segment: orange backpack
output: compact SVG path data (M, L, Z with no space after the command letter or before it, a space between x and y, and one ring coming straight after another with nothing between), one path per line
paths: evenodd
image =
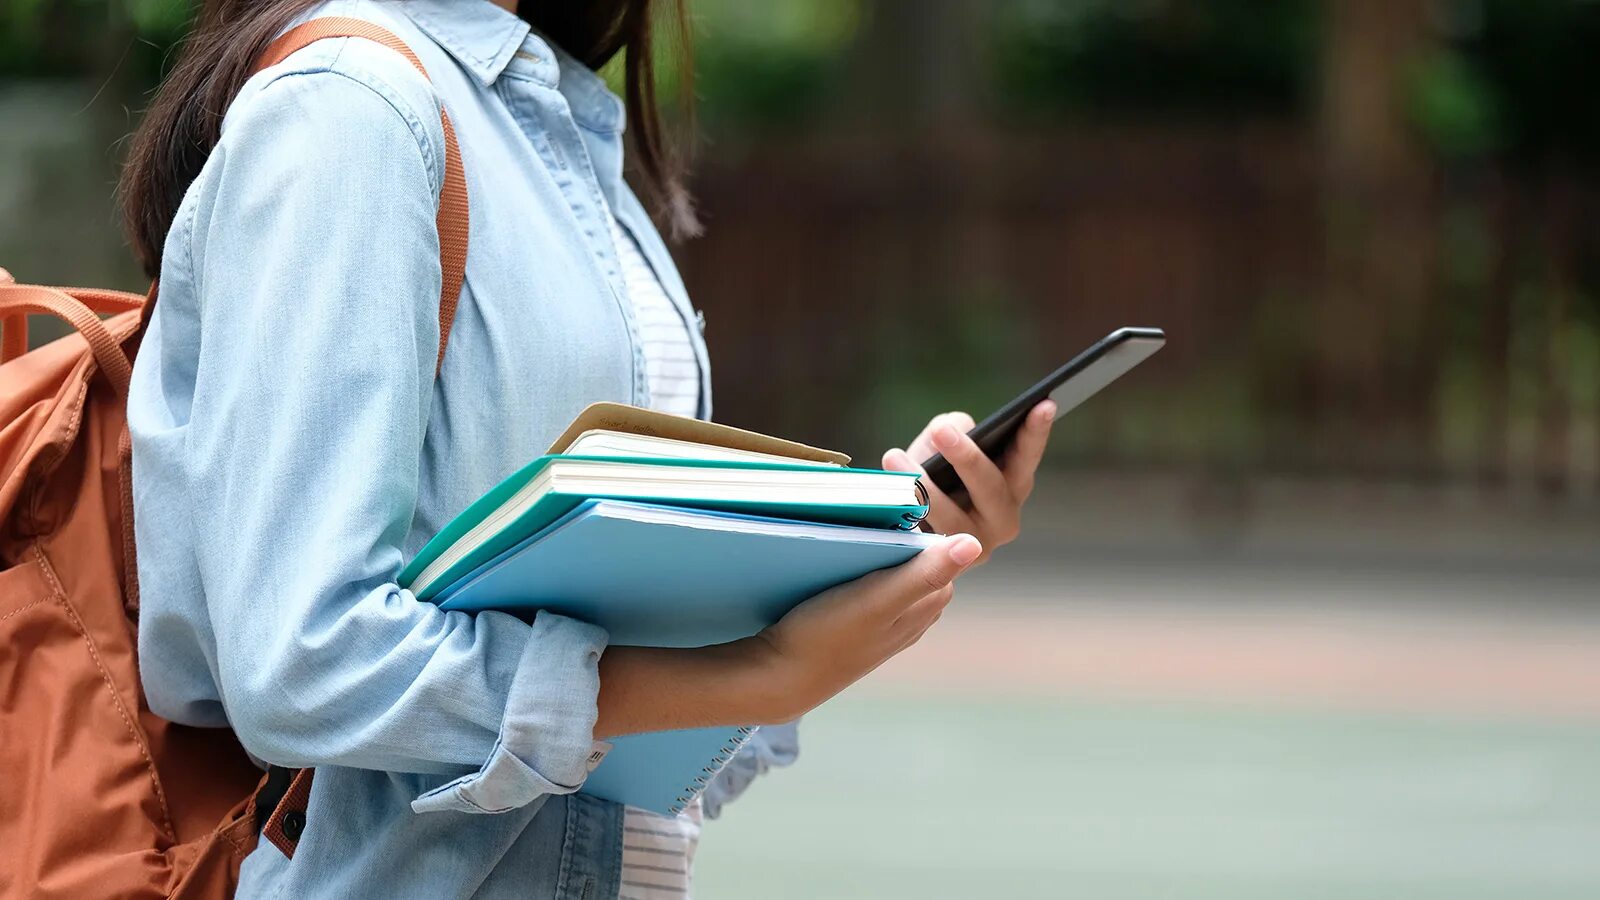
M19 285L0 268L0 898L186 898L227 898L234 892L241 863L263 833L291 856L299 830L283 826L303 810L311 773L275 769L264 778L228 729L198 729L164 721L150 712L141 688L136 655L138 603L132 522L131 449L125 417L132 356L154 299L116 291ZM465 176L453 129L441 109L447 153L438 217L443 283L440 310L441 359L463 280L468 218ZM323 18L296 27L272 44L257 65L263 69L318 39L349 36L373 40L403 54L426 77L420 61L398 37L362 19ZM54 314L77 332L27 353L27 315Z

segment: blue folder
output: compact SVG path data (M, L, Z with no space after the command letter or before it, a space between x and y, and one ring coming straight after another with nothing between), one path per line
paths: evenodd
M433 599L445 609L473 611L493 609L529 615L544 609L607 628L612 645L691 647L744 638L773 623L797 603L833 585L906 561L935 539L931 534L820 524L623 501L590 500L452 584ZM680 813L755 730L749 727L696 729L618 737L581 790L602 798L668 814Z

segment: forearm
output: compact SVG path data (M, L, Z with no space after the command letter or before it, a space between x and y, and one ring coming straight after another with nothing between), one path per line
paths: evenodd
M729 725L766 724L794 717L784 713L795 699L771 656L770 646L763 638L754 637L726 644L694 648L608 647L599 661L600 686L595 737L602 740L625 734Z

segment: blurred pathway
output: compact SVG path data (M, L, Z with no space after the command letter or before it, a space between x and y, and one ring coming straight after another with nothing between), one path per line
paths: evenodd
M1024 540L964 582L955 606L923 642L805 720L800 765L763 779L709 828L695 868L703 900L834 898L929 900L1030 897L1106 900L1332 900L1594 900L1600 891L1600 557L1600 516L1589 510L1375 487L1260 485L1239 505L1188 491L1180 482L1090 477L1044 484Z
M1280 485L1261 488L1243 511L1195 506L1180 484L1099 478L1064 480L1043 486L1024 540L965 581L955 606L919 647L882 669L871 688L892 691L1018 692L1069 697L1138 697L1280 703L1354 709L1445 711L1600 719L1600 516L1578 509L1489 503L1436 492Z

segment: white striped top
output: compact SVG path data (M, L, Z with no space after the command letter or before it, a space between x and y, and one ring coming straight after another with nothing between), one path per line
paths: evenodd
M697 415L700 395L700 374L691 343L689 325L670 300L633 238L612 218L611 228L625 287L642 344L652 409L690 416ZM690 896L692 863L702 824L702 805L697 798L681 816L665 816L633 807L625 807L620 900L687 900Z
M702 806L698 797L683 814L668 816L628 806L624 809L623 837L619 900L688 900L691 895L692 865L703 822Z
M694 417L698 411L701 385L699 368L694 354L687 323L664 291L656 275L640 251L634 239L624 231L613 216L611 228L626 291L633 308L635 323L644 354L652 409Z

